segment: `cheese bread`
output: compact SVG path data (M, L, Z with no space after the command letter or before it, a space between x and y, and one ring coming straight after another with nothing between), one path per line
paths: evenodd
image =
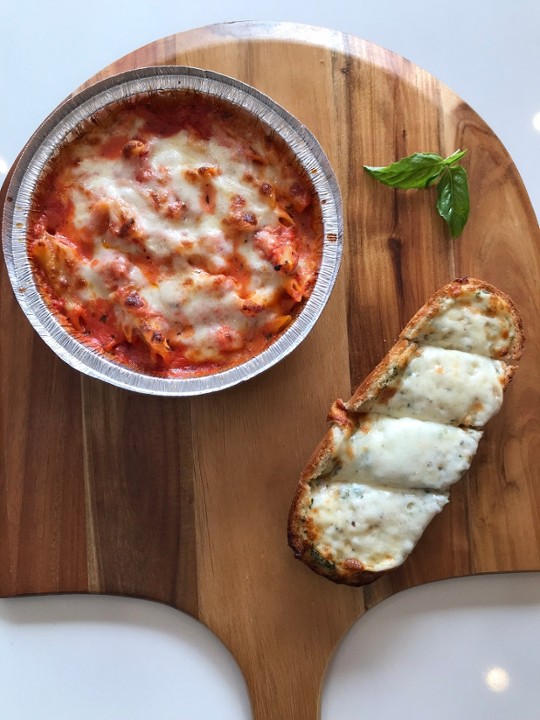
M328 415L332 425L302 474L289 515L288 538L295 555L316 572L334 581L354 585L363 585L404 562L432 519L448 504L450 487L468 470L478 447L484 425L500 410L504 391L516 370L508 361L521 357L524 341L521 318L509 297L489 284L476 279L460 278L446 285L431 298L403 329L395 345L346 403L337 399Z

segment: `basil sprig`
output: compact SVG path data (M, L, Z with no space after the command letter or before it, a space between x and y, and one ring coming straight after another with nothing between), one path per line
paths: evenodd
M434 153L415 153L384 167L363 166L365 170L372 176L380 182L391 187L403 189L416 189L429 187L437 183L438 198L436 206L439 213L448 224L452 237L456 238L462 233L469 214L469 198L467 172L459 163L467 151L458 150L446 158Z

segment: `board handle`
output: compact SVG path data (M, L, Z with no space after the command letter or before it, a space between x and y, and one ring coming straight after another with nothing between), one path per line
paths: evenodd
M320 720L320 701L322 681L322 677L311 669L311 676L306 676L303 672L292 671L287 674L283 673L283 665L275 668L267 666L246 675L253 715L253 720ZM305 662L309 664L307 656Z
M363 591L355 588L356 592L349 594L350 603L349 612L335 613L336 594L342 594L343 589L323 582L319 592L307 605L289 606L288 619L283 616L284 610L283 605L278 612L267 603L265 612L258 613L256 607L251 608L250 618L229 617L229 624L204 622L231 652L244 676L252 708L253 720L316 720L320 719L321 693L328 665L340 640L344 634L362 613L357 604L359 598L363 596ZM328 589L334 591L333 602L329 602L333 595L327 593ZM305 578L310 579L306 572Z

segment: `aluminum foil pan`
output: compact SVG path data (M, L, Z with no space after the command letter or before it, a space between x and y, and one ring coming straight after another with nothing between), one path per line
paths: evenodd
M193 67L171 66L156 66L122 73L99 82L66 101L49 116L34 134L24 149L15 168L7 193L2 229L4 254L11 283L18 301L35 330L60 358L79 371L122 388L148 394L168 396L189 396L212 392L236 385L255 376L274 365L295 349L311 330L322 311L333 288L341 260L343 224L341 200L337 180L327 159L316 139L298 120L268 97L251 87L227 76ZM137 372L120 365L89 348L69 333L60 323L43 300L37 288L27 253L27 223L36 185L45 166L72 131L102 108L127 98L161 90L190 89L222 99L249 111L287 143L312 181L320 203L324 236L322 259L317 281L312 293L291 325L263 352L238 366L207 376L183 378L163 378Z

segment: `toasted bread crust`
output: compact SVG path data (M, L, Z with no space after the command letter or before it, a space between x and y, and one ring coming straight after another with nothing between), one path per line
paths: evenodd
M353 432L365 405L374 400L380 401L385 392L392 392L391 382L401 374L419 347L414 338L418 336L418 330L425 322L439 313L444 302L481 290L494 296L512 319L514 335L504 359L518 360L523 351L524 341L522 321L515 306L509 297L488 283L472 278L458 278L445 286L431 297L406 325L395 344L383 359L358 387L348 401L336 400L327 416L332 425L312 455L301 475L290 510L288 522L288 541L296 557L301 560L315 572L335 582L355 586L369 584L387 571L377 572L367 569L359 558L348 557L338 562L333 558L323 557L314 547L316 532L313 519L310 515L312 496L311 484L332 470L339 443ZM511 365L506 365L504 373L500 379L503 390L508 386L517 368Z
M332 427L327 432L313 453L301 475L291 507L289 514L288 529L288 537L289 543L297 558L302 558L307 551L305 527L302 518L308 509L310 498L309 482L323 474L327 465L333 458L337 448L334 440L335 436Z
M417 350L416 344L404 339L398 341L367 377L361 383L350 398L344 405L346 410L359 412L364 404L370 401L381 398L391 381L402 373L408 363Z
M371 583L383 573L375 573L364 569L362 563L356 559L349 558L339 565L326 560L314 550L312 541L309 536L309 527L308 518L310 498L310 481L319 476L313 473L315 468L319 468L322 462L333 457L335 450L335 446L331 431L328 431L322 441L317 448L301 476L290 510L288 522L288 543L294 553L296 559L301 560L316 573L336 583L354 586L359 586Z

